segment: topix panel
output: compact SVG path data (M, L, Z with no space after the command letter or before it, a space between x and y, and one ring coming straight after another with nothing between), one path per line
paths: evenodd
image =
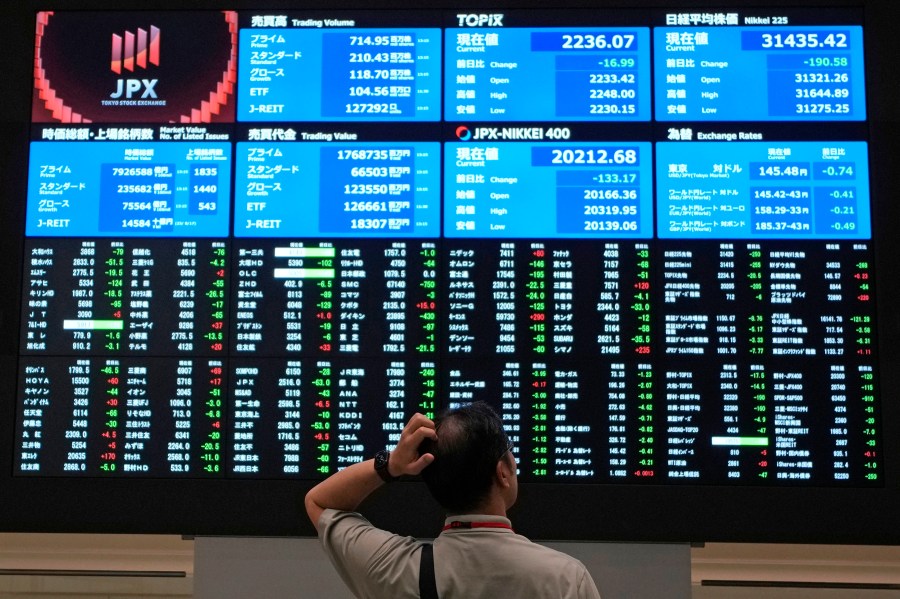
M570 120L603 121L647 121L650 114L650 59L649 30L645 28L512 29L448 29L445 34L446 72L447 84L444 94L445 120L551 121ZM537 88L532 84L535 79L546 81L548 85Z

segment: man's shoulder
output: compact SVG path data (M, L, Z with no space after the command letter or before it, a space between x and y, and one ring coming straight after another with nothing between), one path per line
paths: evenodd
M346 511L328 508L322 511L319 520L320 527L339 521L361 525L372 526L367 519L358 512Z
M319 519L319 534L322 547L346 585L359 597L415 597L417 592L419 555L421 544L415 539L398 535L375 526L359 513L325 509Z
M502 596L584 598L594 598L598 596L590 574L582 562L567 554L533 541L521 534L494 534L470 535L464 534L454 537L446 555L450 562L457 562L457 567L451 569L451 573L437 569L440 580L448 581L452 589L470 591L471 571L480 574L476 578L487 584L492 593ZM444 547L439 538L436 543L436 552Z
M403 536L377 527L369 522L364 516L356 512L327 509L320 515L318 528L320 540L327 550L330 546L338 546L348 550L356 548L362 548L363 552L384 551L392 550L407 554L417 550L421 546L419 542L411 537Z
M461 535L457 538L465 545L471 545L473 550L490 552L503 561L517 562L528 568L538 571L554 571L571 573L575 570L585 570L582 562L568 554L535 542L523 535L514 533L510 534L478 535Z
M578 559L568 554L547 546L532 541L526 537L519 535L514 535L516 542L521 548L525 556L523 560L532 578L544 578L549 585L557 584L562 596L571 597L599 597L595 584L586 566ZM551 580L558 581L552 584Z
M524 536L516 534L512 537L514 542L522 551L526 551L532 553L536 557L550 561L555 564L565 563L584 568L582 562L576 558L568 554L534 541Z

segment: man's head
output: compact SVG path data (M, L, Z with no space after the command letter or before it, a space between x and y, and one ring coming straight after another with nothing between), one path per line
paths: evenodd
M500 503L504 511L516 500L517 488L515 461L510 452L510 444L507 436L503 431L501 419L489 405L482 402L475 402L460 408L439 414L434 420L438 437L435 441L427 440L420 447L420 453L432 453L436 459L421 474L434 498L451 514L471 513L483 509L488 503Z

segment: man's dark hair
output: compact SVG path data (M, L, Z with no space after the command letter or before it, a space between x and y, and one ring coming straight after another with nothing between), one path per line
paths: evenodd
M503 431L501 417L485 402L475 402L453 410L445 410L434 419L437 433L437 441L427 440L420 446L420 453L433 453L435 461L422 471L422 476L431 493L447 512L459 514L471 512L488 496L498 460L504 456L509 447L508 438Z

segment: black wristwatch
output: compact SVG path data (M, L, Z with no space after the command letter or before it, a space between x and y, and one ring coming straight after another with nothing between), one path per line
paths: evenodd
M379 476L386 482L392 482L400 478L391 475L388 469L390 452L386 450L381 450L374 455L374 467Z

